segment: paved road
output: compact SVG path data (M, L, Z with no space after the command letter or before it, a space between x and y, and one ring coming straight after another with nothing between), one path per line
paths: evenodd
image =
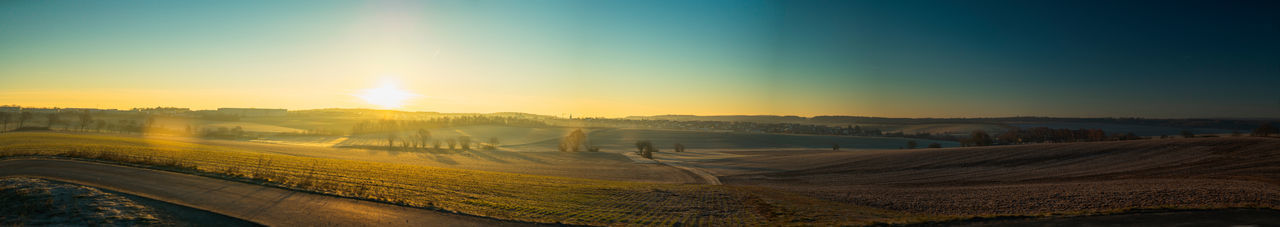
M496 220L338 197L327 196L185 174L98 163L64 160L30 159L0 160L0 176L29 176L63 181L108 189L213 212L270 226L386 226L390 225L417 226L517 226L526 224L506 222Z

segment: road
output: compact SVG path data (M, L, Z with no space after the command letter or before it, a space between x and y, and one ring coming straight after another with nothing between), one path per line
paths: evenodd
M213 212L269 226L476 226L524 226L529 224L506 222L497 220L339 197L328 196L185 174L108 164L67 160L31 159L0 160L0 176L27 176L58 180L112 190Z

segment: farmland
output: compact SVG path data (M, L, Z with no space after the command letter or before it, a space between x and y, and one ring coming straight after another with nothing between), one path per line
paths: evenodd
M937 142L946 147L959 146L958 142L882 137L838 136L803 135L756 133L689 131L638 129L601 129L588 133L588 138L592 144L611 150L634 150L633 142L640 140L650 140L659 147L669 149L672 144L681 143L692 149L744 149L767 148L825 148L830 149L835 143L843 148L858 149L894 149L902 147L909 141L916 141L922 144ZM556 139L537 143L518 145L513 145L513 149L530 148L555 148Z
M723 172L722 181L730 185L747 185L768 187L846 203L920 214L947 215L1030 215L1052 213L1061 214L1107 212L1135 208L1198 208L1251 207L1280 208L1280 139L1268 138L1197 138L1131 141L907 150L891 150L848 153L819 151L795 152L789 155L772 154L768 151L728 152L741 156L732 158L703 160L692 164L738 170ZM751 171L766 169L777 171Z
M836 151L828 148L773 148L752 135L732 138L705 132L686 132L671 139L701 138L713 144L683 152L660 152L653 158L662 164L633 162L627 146L609 146L605 152L557 152L527 144L495 150L396 150L317 147L165 136L131 136L73 133L25 132L0 134L0 155L7 157L44 156L116 162L332 195L519 221L595 225L725 225L741 223L772 224L839 224L904 223L963 219L967 217L1062 215L1110 213L1140 208L1205 209L1249 207L1278 208L1280 199L1277 138L1203 138L926 149L857 149ZM615 143L635 139L663 140L661 130L608 129L592 131L593 140ZM707 185L692 171L715 176L723 185ZM723 144L752 144L760 147L711 148ZM780 135L788 138L812 136Z
M552 223L605 225L638 224L668 225L683 224L715 225L809 223L824 224L867 224L875 222L905 222L922 220L928 217L817 199L785 191L754 187L720 186L681 184L660 184L532 175L374 162L305 157L252 152L232 147L167 140L150 140L141 138L53 133L7 133L0 136L0 153L4 156L54 156L103 160L162 168L339 196L366 199L410 206L445 210L510 220Z

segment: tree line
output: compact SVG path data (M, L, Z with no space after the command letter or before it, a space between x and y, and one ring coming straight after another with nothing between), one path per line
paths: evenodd
M387 149L392 150L403 150L428 149L441 150L445 149L447 144L447 150L472 150L473 147L489 150L496 150L501 141L496 137L490 137L487 143L477 140L473 140L471 136L464 135L448 138L434 138L430 130L424 129L419 129L409 133L403 133L400 131L391 131L383 132L383 137L386 141Z
M0 131L21 130L53 130L60 126L64 130L89 131L100 132L104 131L123 133L140 133L147 129L152 127L155 123L155 117L148 115L141 116L141 119L118 119L114 121L98 118L93 114L86 110L72 113L48 113L40 115L32 112L20 112L16 113L6 112L0 112ZM10 123L16 123L16 127L10 128ZM36 124L42 119L43 124Z

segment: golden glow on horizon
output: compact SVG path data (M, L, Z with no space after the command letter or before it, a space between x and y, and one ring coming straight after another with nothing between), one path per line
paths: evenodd
M401 89L393 81L385 80L379 87L363 90L362 93L353 95L360 98L370 104L379 106L388 109L397 109L402 107L407 100L414 98L421 96L420 95Z

